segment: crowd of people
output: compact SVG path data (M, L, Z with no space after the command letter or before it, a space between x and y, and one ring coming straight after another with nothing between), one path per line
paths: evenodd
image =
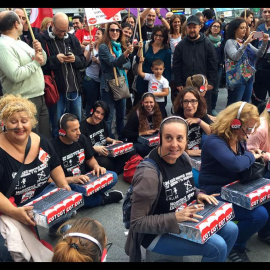
M121 21L114 21L98 26L88 26L86 15L74 15L72 21L74 30L70 31L70 22L66 13L58 12L51 18L45 18L39 33L35 33L35 38L31 37L23 9L17 8L11 11L1 11L0 16L0 72L2 95L0 102L0 176L0 212L24 224L36 226L29 213L32 207L24 205L57 187L80 192L78 185L89 181L88 172L98 176L107 173L113 174L113 182L90 197L84 197L84 208L120 202L124 196L121 191L113 189L122 173L126 162L136 154L153 159L161 173L156 173L154 165L146 161L140 162L133 179L133 195L130 225L125 250L131 261L141 261L140 246L160 254L179 256L201 255L204 262L224 262L228 258L234 262L249 262L245 245L256 232L260 240L270 245L270 235L269 202L250 211L233 204L236 223L230 221L203 245L172 235L180 233L178 223L186 221L197 222L202 217L197 212L201 211L206 203L215 204L223 200L220 196L221 187L238 179L239 173L249 167L259 158L270 161L269 132L270 100L266 99L270 92L268 76L270 70L270 8L262 8L262 18L253 25L254 14L248 10L226 24L215 17L212 8L188 17L168 12L164 18L158 8L145 8L138 17L128 13ZM71 222L70 215L65 220L56 224L49 229L51 235L62 234L62 238L56 246L52 261L105 261L107 238L104 227L96 220L84 218ZM44 76L53 72L59 94L59 101L50 107L46 105L44 94ZM123 77L132 97L115 100L109 81L117 77ZM109 156L107 146L132 141L134 148L129 152L116 157ZM226 75L227 103L221 112L217 111L218 94L224 72ZM190 160L192 156L201 156L201 168L198 180L200 189L195 185ZM160 139L159 146L150 147L140 141L139 137L158 134ZM0 261L13 261L4 243L4 238L0 233ZM239 66L237 76L232 74L233 66ZM25 169L19 179L15 176L21 168ZM241 124L236 128L232 124L236 118ZM42 179L37 175L41 167L44 172ZM199 203L195 206L188 206L194 199ZM170 93L172 107L166 103ZM269 177L270 171L266 170L265 177ZM24 152L30 143L29 153ZM40 159L46 153L46 160ZM187 181L190 187L186 190Z

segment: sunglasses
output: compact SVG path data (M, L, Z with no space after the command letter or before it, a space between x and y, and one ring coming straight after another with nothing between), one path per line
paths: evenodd
M118 29L109 29L110 32L116 32L118 33L122 30Z

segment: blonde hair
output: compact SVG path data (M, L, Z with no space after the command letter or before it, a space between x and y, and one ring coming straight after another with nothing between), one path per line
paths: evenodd
M40 31L42 31L47 30L47 24L52 22L52 18L50 17L46 17L42 20L41 25Z
M220 137L224 139L227 143L233 138L237 136L235 132L231 127L231 124L236 117L237 119L237 115L240 107L243 102L239 101L232 104L228 106L218 114L215 121L210 125L212 135L213 134L215 134ZM255 133L260 124L260 120L258 110L256 106L250 103L246 103L242 109L241 113L239 117L243 125L250 119L254 119L256 122L254 131Z
M52 258L52 262L100 262L102 255L98 246L93 242L87 239L81 237L73 236L65 236L65 238L62 238L56 245L54 249L54 254ZM64 234L75 233L81 233L89 235L93 237L100 243L103 250L106 246L107 239L104 227L96 220L88 217L84 217L73 221L73 224L69 221L63 224L58 230L59 233L64 225L70 224L71 228L67 230Z
M198 88L199 91L200 87L204 85L208 82L206 76L202 74L194 74L196 75L189 76L186 80L186 86L190 86Z
M267 123L268 129L268 134L270 137L270 112L267 111L267 104L269 104L270 102L270 98L268 98L268 100L265 106L265 108L261 114L260 113L260 117L265 119Z
M0 120L4 125L12 114L19 112L26 112L27 115L30 119L32 125L32 129L36 127L37 123L36 117L37 111L35 104L26 98L24 98L20 95L6 94L0 99Z

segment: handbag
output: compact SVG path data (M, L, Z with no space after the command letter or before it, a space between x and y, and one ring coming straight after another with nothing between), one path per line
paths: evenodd
M226 84L228 89L234 89L234 88L239 86L247 81L255 74L256 70L250 63L250 62L246 54L246 51L238 61L234 61L230 59L226 58L225 61L226 80Z
M138 165L143 159L139 154L134 154L125 164L123 174L123 180L128 183L131 183L137 167Z
M54 72L51 69L51 75L44 75L44 80L45 84L44 93L45 102L47 107L51 107L52 106L58 102L60 98L55 78ZM45 42L49 57L50 55L48 47L46 40Z
M262 157L261 159L256 160L249 168L241 172L240 171L240 175L239 179L240 183L248 183L254 180L256 180L263 177L266 170L266 165Z

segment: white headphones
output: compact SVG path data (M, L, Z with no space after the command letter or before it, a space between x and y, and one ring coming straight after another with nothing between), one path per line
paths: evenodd
M48 30L48 34L51 39L55 39L55 37L54 33L49 31L49 26L47 32ZM69 37L68 33L65 33L64 37L62 38L67 39Z

